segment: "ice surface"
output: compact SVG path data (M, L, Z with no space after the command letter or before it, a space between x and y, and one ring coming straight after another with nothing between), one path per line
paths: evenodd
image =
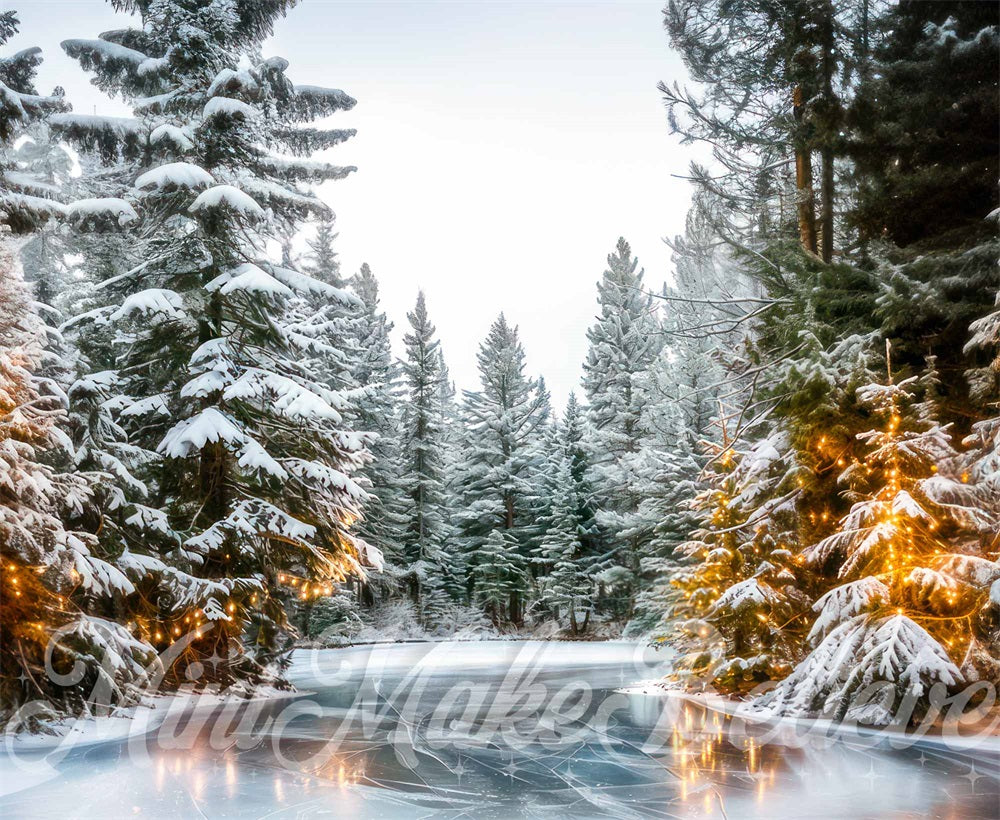
M555 643L514 641L395 644L296 653L290 673L299 690L296 697L188 710L180 722L162 714L127 737L67 749L7 750L0 760L0 814L5 818L261 818L338 817L363 818L648 817L806 818L993 817L1000 797L997 756L949 751L931 744L903 751L850 739L798 747L788 739L762 744L735 733L725 719L676 699L615 691L633 681L655 679L663 673L670 656L629 642Z

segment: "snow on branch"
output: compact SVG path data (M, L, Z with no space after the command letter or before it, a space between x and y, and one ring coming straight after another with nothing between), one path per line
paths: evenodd
M341 421L341 414L333 407L328 399L334 399L339 396L331 391L324 397L286 376L256 368L249 368L231 385L223 393L224 399L228 401L240 399L268 407L288 418L301 420L312 419L324 419L337 423Z
M69 204L66 209L67 218L81 229L93 228L100 229L115 225L122 227L139 219L138 215L130 203L122 199L114 197L80 199Z
M328 116L339 111L352 109L356 104L356 100L341 90L309 85L294 85L288 109L293 121L306 122Z
M253 219L264 219L264 211L253 198L236 187L229 185L217 185L201 193L189 207L189 211L195 213L220 209L227 209Z
M213 279L205 285L206 290L213 292L218 291L225 295L241 292L249 293L273 298L280 297L285 298L293 296L293 291L284 284L253 263L243 263L232 270L223 273Z
M180 319L185 317L181 296L174 291L166 289L152 288L129 295L115 311L108 317L113 321L120 321L127 318L131 319L138 315L144 318L148 318L157 315L172 319Z
M210 442L223 442L236 451L247 441L248 437L244 430L230 417L214 407L209 407L194 416L182 420L167 432L158 447L158 451L169 458L185 458L198 451Z
M213 185L215 181L211 174L198 166L187 162L172 162L160 166L144 173L136 179L135 187L139 189L149 188L162 189L195 189Z

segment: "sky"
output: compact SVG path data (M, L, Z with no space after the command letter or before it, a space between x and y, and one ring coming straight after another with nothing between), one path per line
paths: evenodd
M292 81L341 88L359 100L356 108L329 118L330 127L357 127L357 137L323 154L326 160L360 168L345 180L325 184L321 193L337 213L338 245L345 274L367 262L380 280L384 308L395 325L394 344L397 356L418 289L423 289L450 368L460 390L477 388L476 351L499 312L519 326L531 376L544 375L558 408L578 385L587 348L586 330L597 312L596 286L619 235L629 240L652 289L669 279L670 252L662 239L682 232L691 192L684 176L693 152L670 133L656 83L684 79L685 72L662 27L662 0L533 0L366 0L304 0L280 22L262 51L289 59ZM62 84L76 111L87 113L128 114L123 102L106 98L59 48L59 41L129 25L128 18L101 0L0 0L0 8L19 10L23 28L10 47L42 46L46 61L38 75L40 92Z

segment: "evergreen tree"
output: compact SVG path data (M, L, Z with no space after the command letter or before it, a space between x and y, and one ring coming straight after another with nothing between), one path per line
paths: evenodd
M463 412L465 457L459 466L455 482L461 493L459 525L470 570L474 599L485 601L478 585L492 578L490 596L496 595L501 587L509 594L503 607L491 597L488 608L493 618L505 618L515 624L521 624L529 580L525 572L531 551L535 512L539 494L539 476L534 445L547 418L548 400L538 383L525 375L525 357L518 335L501 314L491 327L487 338L480 346L478 361L482 389L478 392L466 391ZM491 571L489 563L502 560L502 565Z
M552 612L557 621L568 623L573 635L586 631L592 612L593 577L586 563L581 535L583 530L579 516L581 507L576 491L576 482L573 475L571 458L564 448L556 448L551 509L547 519L547 527L541 542L539 551L548 571L539 583L540 589L539 603Z
M350 476L367 462L366 436L343 429L343 415L351 410L347 396L318 382L303 363L323 345L297 325L287 309L296 296L341 297L336 288L265 257L267 240L280 241L307 215L328 216L328 209L302 185L344 177L351 169L305 159L311 151L336 144L350 134L299 126L353 106L354 100L339 90L292 84L283 58L261 58L257 49L277 18L292 4L285 1L214 3L198 1L138 4L143 27L111 32L96 40L67 40L62 47L95 74L94 84L134 102L133 119L57 114L50 122L65 138L113 163L119 161L134 184L133 201L108 197L75 203L79 229L115 224L133 229L142 263L101 284L118 337L115 368L128 409L130 441L156 458L148 477L169 526L157 560L137 563L136 574L159 580L161 592L134 614L140 632L162 647L191 625L197 628L186 657L223 656L231 663L207 672L222 677L256 673L281 645L286 620L280 598L282 578L303 579L295 588L300 599L322 594L366 563L380 565L379 554L350 532L366 494ZM253 651L243 652L244 628Z
M13 720L16 728L33 727L38 717L49 714L49 705L79 711L135 702L148 675L154 670L155 650L146 642L132 636L126 628L98 614L135 592L135 587L121 571L96 555L96 539L83 532L70 530L62 523L65 516L91 504L89 489L93 476L59 473L46 464L46 454L61 447L66 437L56 426L65 421L65 409L56 399L42 395L33 369L39 363L44 336L40 319L30 308L19 265L8 234L0 251L0 465L0 628L0 724ZM13 711L30 701L38 701L21 714Z
M154 648L104 616L136 590L123 573L98 555L96 540L87 533L68 528L64 521L94 506L90 490L96 476L61 472L50 465L66 463L65 396L39 375L45 344L53 338L30 301L16 250L31 238L21 236L66 212L55 198L59 188L37 174L39 167L12 153L12 140L46 114L67 108L60 93L47 98L36 95L32 79L41 60L39 48L30 48L0 59L0 208L2 212L0 262L0 576L0 722L14 729L36 726L37 718L52 714L51 707L80 711L136 702L156 660ZM0 13L0 43L5 43L18 29L15 12Z
M843 100L851 95L850 83L855 67L864 66L869 48L868 0L835 4L830 0L790 0L780 3L756 0L671 0L664 11L665 25L693 80L701 85L698 94L675 83L659 85L668 107L671 129L688 141L703 140L712 143L716 168L692 164L691 176L707 197L715 231L737 246L747 247L748 236L772 238L793 233L786 226L796 226L800 246L828 262L833 261L836 160L842 149ZM820 154L820 198L815 195L813 156Z
M331 214L320 221L315 238L306 241L310 251L301 264L304 271L326 286L319 291L297 296L289 306L290 331L307 339L308 354L304 364L316 379L331 389L345 391L356 388L362 357L372 355L359 346L361 338L376 339L365 326L367 311L361 299L349 290L340 272L340 266L333 243L337 236L333 229L333 218Z
M442 421L442 382L445 377L439 342L435 337L436 330L429 318L422 290L418 295L415 307L407 316L411 330L404 337L406 356L403 366L406 394L403 416L403 433L402 452L404 456L403 487L408 500L404 538L406 559L414 578L413 593L419 601L426 588L430 592L455 585L452 562L447 554L451 531L446 508L445 431Z
M836 577L832 586L812 606L817 615L809 637L815 649L776 691L771 700L777 711L816 710L880 725L900 720L905 723L936 681L951 687L964 681L961 668L980 644L984 622L978 615L988 603L990 581L998 575L996 567L962 536L963 529L989 519L988 512L960 504L941 505L932 499L942 491L935 473L956 460L948 434L933 418L919 418L912 391L916 378L897 383L867 385L858 391L860 404L870 408L878 427L858 434L866 449L862 458L847 465L840 476L854 504L833 533L802 552L808 566Z
M788 499L795 495L793 472L782 455L787 449L779 434L752 444L745 452L738 452L724 434L722 444L711 446L712 459L705 470L704 487L691 504L699 523L690 540L678 547L678 553L687 559L671 580L679 594L673 598L674 640L683 653L677 666L678 675L731 692L748 690L760 682L783 677L798 657L800 634L792 625L806 601L798 588L794 556L796 515Z
M589 433L586 410L578 401L575 393L571 390L560 426L562 445L569 460L574 492L578 505L576 513L580 528L580 536L586 554L595 556L600 545L600 536L596 521L593 500L593 490L589 482L591 458L588 449Z
M631 492L641 499L635 511L624 518L623 536L634 540L641 554L639 588L635 611L627 629L628 633L644 634L658 629L669 595L664 582L676 568L678 547L686 541L694 523L687 507L698 491L698 480L702 460L690 442L694 435L684 415L685 404L678 394L689 388L677 368L681 361L673 350L665 349L637 385L643 407L640 419L642 434L639 451L630 457Z
M626 517L637 510L641 499L631 491L633 458L639 450L641 435L640 423L641 407L637 383L659 352L662 340L651 296L643 291L643 273L626 240L619 238L615 253L608 255L608 267L598 285L599 316L597 322L588 330L589 350L584 366L584 384L589 404L588 411L591 433L590 449L594 456L591 467L591 482L597 498L598 519L621 563L633 572L638 570L638 540L628 532Z
M479 547L472 573L474 600L489 616L496 627L508 622L517 624L520 619L520 609L530 580L525 560L511 530L502 528L495 528L490 530L488 535Z
M305 270L314 277L334 287L343 288L346 284L341 275L341 266L334 244L339 234L334 230L335 218L332 216L318 223L315 236L307 242L310 253Z
M56 195L58 191L34 163L26 161L25 153L13 151L15 139L26 135L29 128L39 129L41 120L49 115L69 108L61 89L48 96L39 95L34 85L34 78L41 61L41 49L32 46L10 55L0 56L0 168L0 210L4 223L16 234L25 234L45 224L49 219L63 215L64 210ZM5 44L18 32L19 20L16 11L0 12L0 46Z
M983 220L999 204L996 180L1000 174L1000 104L996 90L1000 73L1000 34L995 7L988 3L904 0L887 6L881 25L889 32L874 55L877 68L860 88L851 111L852 137L850 148L859 184L858 201L851 216L869 239L888 238L901 247L958 230L981 236L995 234L994 226L984 225Z
M379 308L379 289L377 280L367 264L363 264L358 274L352 277L351 285L363 305L356 327L355 354L353 377L358 388L355 401L356 424L358 428L375 436L369 447L373 458L360 472L370 484L370 499L358 531L364 540L378 548L392 564L400 565L403 560L404 495L401 483L400 455L399 376L397 365L392 355L390 337L393 325Z

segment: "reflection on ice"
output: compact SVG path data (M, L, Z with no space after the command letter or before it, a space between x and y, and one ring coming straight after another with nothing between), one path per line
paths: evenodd
M495 642L377 647L299 653L291 674L301 694L274 702L232 703L192 711L143 736L111 741L58 754L39 751L0 761L0 814L6 818L153 816L159 818L219 817L518 817L810 817L995 817L1000 797L998 759L979 751L974 758L931 746L900 750L843 741L818 745L766 742L752 731L736 731L732 721L683 701L616 692L623 684L660 675L668 657L630 643L544 644ZM56 769L56 777L32 786L30 768L47 762Z

